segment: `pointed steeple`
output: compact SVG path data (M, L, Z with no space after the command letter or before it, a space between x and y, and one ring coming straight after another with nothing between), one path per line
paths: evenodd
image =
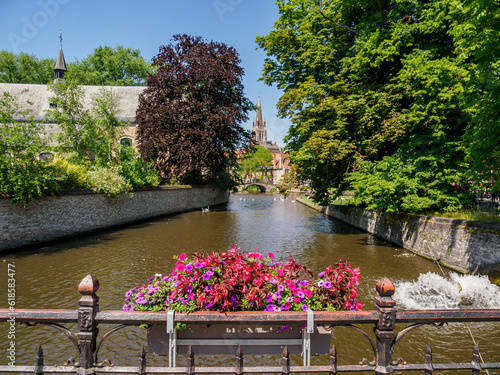
M266 124L263 120L260 95L258 100L256 117L252 124L252 135L255 134L255 139L257 143L262 146L265 146L267 142L267 137Z
M257 108L258 106L257 112L256 125L260 127L263 126L262 112L261 107L261 100L259 95L258 101Z
M67 70L66 66L63 52L62 47L62 31L60 31L60 50L57 58L55 67L54 68L54 81L63 79L64 74Z

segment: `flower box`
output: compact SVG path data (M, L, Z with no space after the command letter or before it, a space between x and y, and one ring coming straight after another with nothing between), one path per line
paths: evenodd
M286 330L279 329L276 325L260 325L238 324L227 325L221 324L198 324L189 326L185 329L176 332L176 354L187 354L188 346L191 345L194 353L207 355L224 354L234 355L241 344L243 354L282 354L284 346L288 345L289 354L302 354L304 350L304 335L299 324L292 325ZM165 325L153 325L148 332L148 347L149 353L157 355L170 355L170 337ZM310 334L310 355L328 354L330 347L331 331L322 326L314 326L314 332Z

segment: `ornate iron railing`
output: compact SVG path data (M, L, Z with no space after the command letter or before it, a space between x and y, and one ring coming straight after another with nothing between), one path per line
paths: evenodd
M78 361L69 361L63 365L45 365L42 347L38 347L35 364L31 366L9 365L0 365L0 373L32 373L36 374L55 373L100 374L116 373L125 374L217 374L270 373L290 374L295 373L321 373L336 374L342 372L373 372L377 374L387 374L397 371L421 371L427 375L440 370L470 371L475 374L491 369L500 369L500 362L482 363L479 359L479 347L475 345L470 362L458 363L433 363L432 348L428 345L424 363L407 364L402 358L393 358L395 346L410 331L423 325L433 324L438 325L450 322L469 322L500 321L500 310L451 310L399 311L394 308L395 302L391 297L395 290L389 279L383 278L375 285L378 295L375 299L375 306L373 311L314 312L314 323L332 326L349 326L356 329L370 342L374 355L372 363L364 359L361 364L351 365L338 365L336 349L332 347L329 354L329 365L299 366L291 365L288 347L284 346L281 363L271 366L244 366L244 350L241 346L237 349L234 362L226 366L216 367L196 367L193 350L189 348L186 366L159 367L147 366L146 350L142 347L135 365L120 366L112 365L107 360L99 364L98 355L103 342L113 333L128 326L137 326L145 322L153 324L165 324L167 320L167 312L141 312L99 311L97 292L100 282L89 274L80 284L78 290L82 296L79 301L79 310L62 310L0 309L0 322L48 325L64 333L77 349L79 354ZM263 324L281 324L306 323L309 315L304 312L241 312L231 313L201 312L188 314L179 313L175 314L175 322L190 324L236 324L240 323ZM354 324L374 324L375 341ZM117 325L106 333L98 340L99 324L112 324ZM63 325L70 323L78 323L78 333L73 333ZM408 323L407 327L395 333L396 323Z

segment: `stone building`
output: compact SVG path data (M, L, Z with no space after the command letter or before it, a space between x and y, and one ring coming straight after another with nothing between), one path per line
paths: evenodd
M81 86L83 93L83 105L85 109L90 109L92 96L98 93L103 88L110 90L115 94L118 104L117 118L128 123L128 127L120 137L119 142L126 145L136 145L135 116L139 95L146 88L138 86ZM46 119L46 111L50 109L49 98L54 95L50 90L48 85L36 84L24 84L0 83L0 95L7 92L14 96L18 101L23 110L29 110L35 121L43 123L45 127L46 132L49 136L60 131L60 129L57 123L51 122ZM67 72L63 51L61 46L54 70L54 81L62 80L66 71ZM20 117L16 121L26 121L26 118Z

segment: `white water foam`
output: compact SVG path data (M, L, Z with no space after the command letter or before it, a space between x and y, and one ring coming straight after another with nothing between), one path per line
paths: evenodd
M404 308L412 310L435 309L456 309L460 308L475 309L500 309L500 288L490 282L487 276L466 275L452 274L447 277L443 277L435 273L430 272L425 274L421 274L416 281L397 283L394 298L400 308Z

